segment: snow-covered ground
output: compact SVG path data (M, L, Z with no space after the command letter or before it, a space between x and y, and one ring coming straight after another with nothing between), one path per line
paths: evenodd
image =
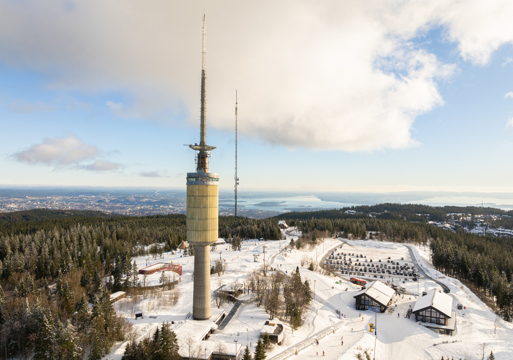
M369 349L372 357L376 345L376 359L390 360L405 359L440 359L442 355L457 358L481 358L482 344L486 344L485 351L488 355L492 349L496 359L513 359L513 324L499 321L494 335L495 314L471 292L457 280L446 277L434 270L429 260L429 249L425 247L413 247L414 256L427 274L436 278L451 288L450 296L454 298L453 309L457 315L457 329L454 336L439 335L410 319L404 317L408 309L415 305L416 295L393 296L393 313L375 314L371 312L355 310L354 296L361 288L340 278L326 276L307 270L310 261L318 261L335 247L343 246L344 251L358 252L372 258L393 257L412 261L406 245L368 240L327 239L314 248L279 252L290 243L289 234L287 240L277 241L264 241L252 240L243 242L241 251L232 251L227 244L211 252L211 263L220 258L227 264L226 273L221 276L213 275L211 279L212 292L222 285L245 281L248 274L260 267L265 259L270 266L289 273L299 267L303 281L307 278L316 296L305 316L304 325L293 332L285 320L285 337L281 346L274 345L268 352L268 359L342 321L343 325L333 333L320 340L319 345L306 347L293 359L301 359L322 356L326 359L354 359L356 353ZM259 332L268 316L263 309L250 302L242 305L224 329L215 331L207 341L199 341L200 336L211 327L215 319L224 311L228 314L233 304L226 304L219 309L212 302L212 319L205 321L193 321L189 319L192 306L192 287L193 257L181 257L181 253L173 254L165 253L162 259L136 258L139 269L151 263L172 261L183 266L182 282L173 290L142 299L122 299L114 304L120 315L126 317L133 324L134 334L140 338L151 335L163 321L175 321L173 326L178 336L182 355L188 355L188 339L191 339L191 353L197 352L198 357L202 358L211 351L223 346L227 353L233 353L247 344L254 348ZM441 286L423 276L419 282L408 281L400 284L414 294ZM127 342L115 345L107 359L121 359ZM133 320L134 310L144 311L144 320ZM377 339L369 330L369 323L375 323L377 318ZM180 293L178 302L173 307L170 300L174 291ZM455 309L459 302L467 308L463 310ZM158 283L160 272L155 277L150 281ZM335 313L337 309L342 313L342 319ZM292 230L290 234L299 235Z

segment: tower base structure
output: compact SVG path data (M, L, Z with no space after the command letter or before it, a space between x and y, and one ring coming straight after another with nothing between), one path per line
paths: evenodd
M205 320L211 317L210 255L210 245L218 240L218 183L219 179L218 174L199 172L187 174L187 201L186 234L188 243L194 247L195 254L194 267L193 310L193 318L196 320Z
M196 320L203 320L211 318L211 293L210 270L210 245L194 245L194 277L193 300L193 318Z

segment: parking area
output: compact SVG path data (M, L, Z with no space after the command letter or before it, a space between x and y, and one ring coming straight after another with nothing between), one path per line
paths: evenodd
M356 276L370 280L393 281L399 281L403 282L410 281L417 281L420 277L419 270L407 253L399 257L392 251L388 252L384 251L379 252L373 251L364 251L367 249L344 247L341 246L333 250L325 259L325 264L344 276Z

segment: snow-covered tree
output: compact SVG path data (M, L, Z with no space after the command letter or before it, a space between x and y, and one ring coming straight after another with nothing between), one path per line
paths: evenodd
M138 267L137 266L135 259L133 262L132 269L132 287L138 287L139 285Z
M80 345L76 329L68 320L60 330L59 336L57 340L59 347L59 358L69 360L78 360L82 359L82 349Z
M33 360L51 360L56 358L57 340L55 334L55 327L52 319L44 315L43 318L43 322L38 334L35 345L34 354Z
M160 334L160 338L158 339L158 343L154 343L153 346L154 349L158 348L160 350L158 356L159 357L153 357L154 360L175 360L182 359L178 352L179 347L178 346L176 335L168 322L162 324Z

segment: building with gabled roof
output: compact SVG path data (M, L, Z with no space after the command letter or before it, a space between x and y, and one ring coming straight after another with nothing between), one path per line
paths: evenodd
M435 289L432 289L418 299L412 311L415 316L415 320L423 323L423 325L442 334L447 334L451 335L455 329L456 321L456 315L453 309L453 298L449 295Z
M379 281L374 281L365 289L356 294L354 297L356 299L356 303L355 308L358 310L374 310L378 308L380 312L384 312L391 303L393 295L395 294L395 290L389 287L385 284Z

